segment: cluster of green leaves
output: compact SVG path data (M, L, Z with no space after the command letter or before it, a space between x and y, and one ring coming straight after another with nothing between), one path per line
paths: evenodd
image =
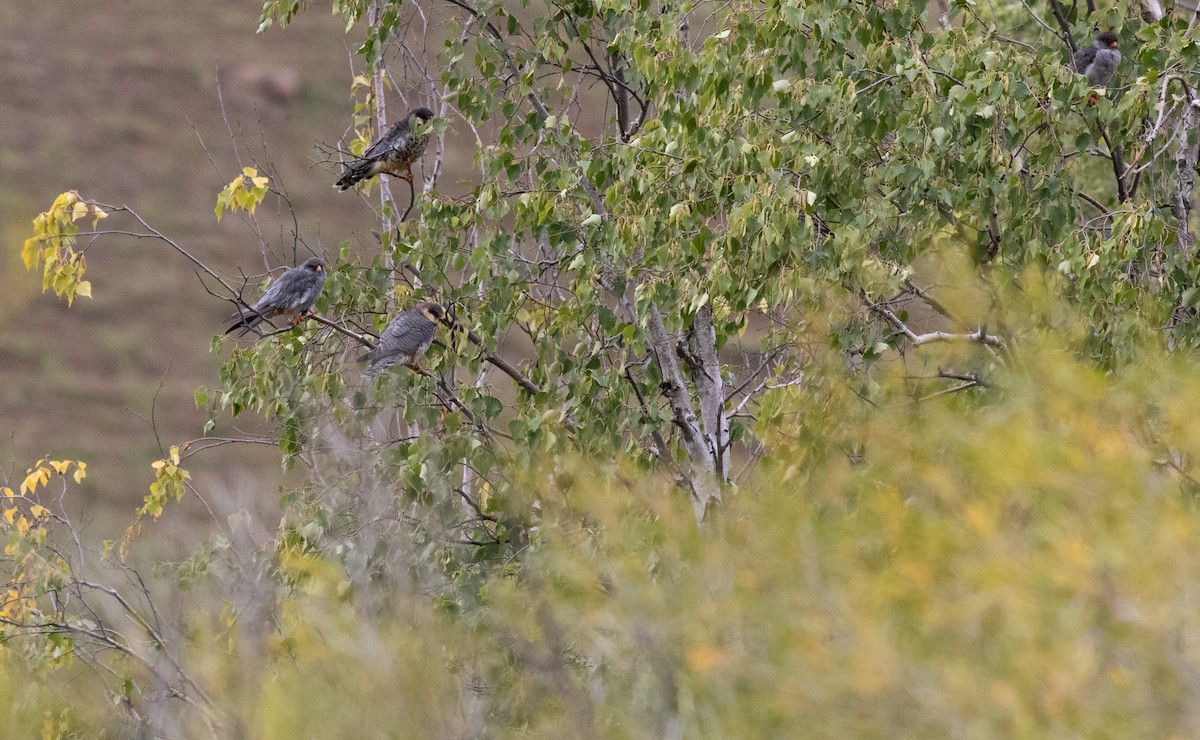
M829 350L846 354L857 390L872 398L880 384L863 370L899 356L912 336L867 308L952 275L932 306L955 309L935 322L897 307L897 320L960 330L989 325L1019 341L1021 318L1011 316L982 271L1006 281L1062 275L1052 288L1077 301L1091 321L1086 337L1071 337L1074 351L1108 365L1130 360L1139 336L1172 322L1176 341L1192 336L1193 268L1175 244L1171 214L1157 207L1169 185L1160 177L1138 190L1131 175L1116 183L1113 158L1146 165L1163 143L1141 140L1165 68L1193 63L1185 22L1171 18L1147 27L1122 3L1101 22L1121 29L1123 48L1133 48L1121 70L1122 89L1090 106L1087 82L1065 64L1068 50L1021 8L954 8L955 31L936 30L925 3L827 2L813 5L746 0L703 15L695 6L608 2L517 6L483 1L451 25L438 60L440 83L459 115L494 135L477 154L482 176L468 198L423 194L414 217L385 236L355 290L332 280L320 307L345 318L375 314L375 330L383 328L394 297L383 276L391 265L405 265L421 291L455 307L459 320L492 352L513 331L529 337L528 386L500 389L483 353L454 331L431 352L430 370L452 378L470 417L459 417L427 376L392 373L375 394L349 386L343 338L327 330L269 340L230 357L212 411L258 410L280 424L286 456L302 452L326 413L360 443L381 410L403 397L400 422L437 433L388 445L386 454L363 458L372 480L398 482L407 499L451 503L465 469L481 470L494 506L507 495L507 476L496 465L529 466L548 456L630 454L650 468L686 463L649 330L650 316L661 315L671 336L687 337L701 312L711 313L729 388L750 381L760 360L769 358L776 385L798 384L805 363ZM732 440L763 451L794 404L814 402L793 389L767 394L730 419ZM403 6L389 3L367 28L362 54L369 70L380 60L385 40L405 33ZM572 105L581 65L608 59L610 108ZM975 348L919 351L924 360L994 372L1000 359ZM1093 22L1074 9L1065 20L1083 44ZM263 20L289 20L300 5L267 3ZM349 28L362 20L366 5L334 3ZM966 254L976 273L946 272L945 263ZM815 392L832 387L822 364L808 381ZM481 433L481 426L501 426L511 444Z

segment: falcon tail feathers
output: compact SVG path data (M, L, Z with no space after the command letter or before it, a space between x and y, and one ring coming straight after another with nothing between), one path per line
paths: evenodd
M238 336L243 336L248 332L252 330L266 318L260 313L248 313L240 320L229 327L224 333L228 334L239 328L243 329Z
M342 191L349 189L362 180L369 176L370 170L372 163L368 162L357 162L347 166L345 171L342 176L334 185L335 189Z
M374 377L386 369L387 365L380 366L374 363L373 363L363 370L362 374L362 378L366 380Z

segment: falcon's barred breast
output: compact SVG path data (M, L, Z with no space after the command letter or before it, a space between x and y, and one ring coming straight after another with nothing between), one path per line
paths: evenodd
M226 330L226 334L242 327L239 337L256 328L264 320L284 315L294 325L298 324L303 314L312 307L323 289L326 278L326 274L323 261L318 258L311 258L298 266L287 270L273 283L250 309L238 311L239 320Z
M423 125L435 116L428 108L421 107L412 111L402 120L394 124L365 151L363 155L347 165L345 171L334 187L342 192L361 181L382 173L398 176L412 183L411 167L422 155L428 145L429 131L418 135L413 131L414 119Z
M380 337L378 346L360 357L358 361L370 363L363 373L363 378L368 379L396 364L405 364L417 370L419 360L432 343L436 328L444 314L442 306L431 302L424 302L395 316Z

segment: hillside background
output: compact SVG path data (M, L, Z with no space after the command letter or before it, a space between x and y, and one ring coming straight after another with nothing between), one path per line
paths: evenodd
M219 357L208 350L211 337L223 329L229 306L207 294L186 262L160 241L106 238L87 252L95 299L81 299L74 308L39 290L39 277L25 271L19 253L33 217L69 188L101 203L126 204L208 264L234 278L263 273L262 242L249 221L229 214L219 224L212 213L217 193L243 165L269 161L294 204L304 247L332 256L343 239L360 249L371 246L372 213L363 197L330 189L337 174L319 148L335 145L346 132L353 106L349 90L356 37L343 35L340 22L323 11L303 13L287 31L256 32L260 3L234 0L179 4L123 1L98 5L71 0L28 8L15 3L0 4L0 219L5 243L0 270L0 467L10 480L44 454L89 461L81 506L87 516L128 515L153 478L149 463L163 455L159 448L198 437L205 418L192 399L196 386L216 386ZM231 506L274 506L279 466L277 449L241 447L191 459L192 473ZM275 266L292 263L294 243L290 219L262 208L258 223ZM202 513L194 501L187 510Z

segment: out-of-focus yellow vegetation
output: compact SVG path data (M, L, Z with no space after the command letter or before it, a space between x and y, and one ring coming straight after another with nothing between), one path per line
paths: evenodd
M249 737L665 737L1196 736L1200 683L1200 538L1191 465L1200 447L1200 382L1186 362L1153 358L1105 376L1056 350L1027 347L1017 369L1000 376L985 397L944 396L922 404L868 405L847 397L844 408L796 413L793 441L774 447L757 477L730 496L716 520L700 529L680 491L631 467L582 462L526 477L527 507L536 501L542 513L525 559L483 575L479 600L467 603L427 593L395 596L370 609L337 567L321 561L292 565L305 585L283 601L268 636L253 640L241 626L197 628L192 657L230 731ZM45 721L104 722L105 706L77 693L64 720L55 680L6 677L0 712L31 731ZM197 611L197 624L219 623Z

